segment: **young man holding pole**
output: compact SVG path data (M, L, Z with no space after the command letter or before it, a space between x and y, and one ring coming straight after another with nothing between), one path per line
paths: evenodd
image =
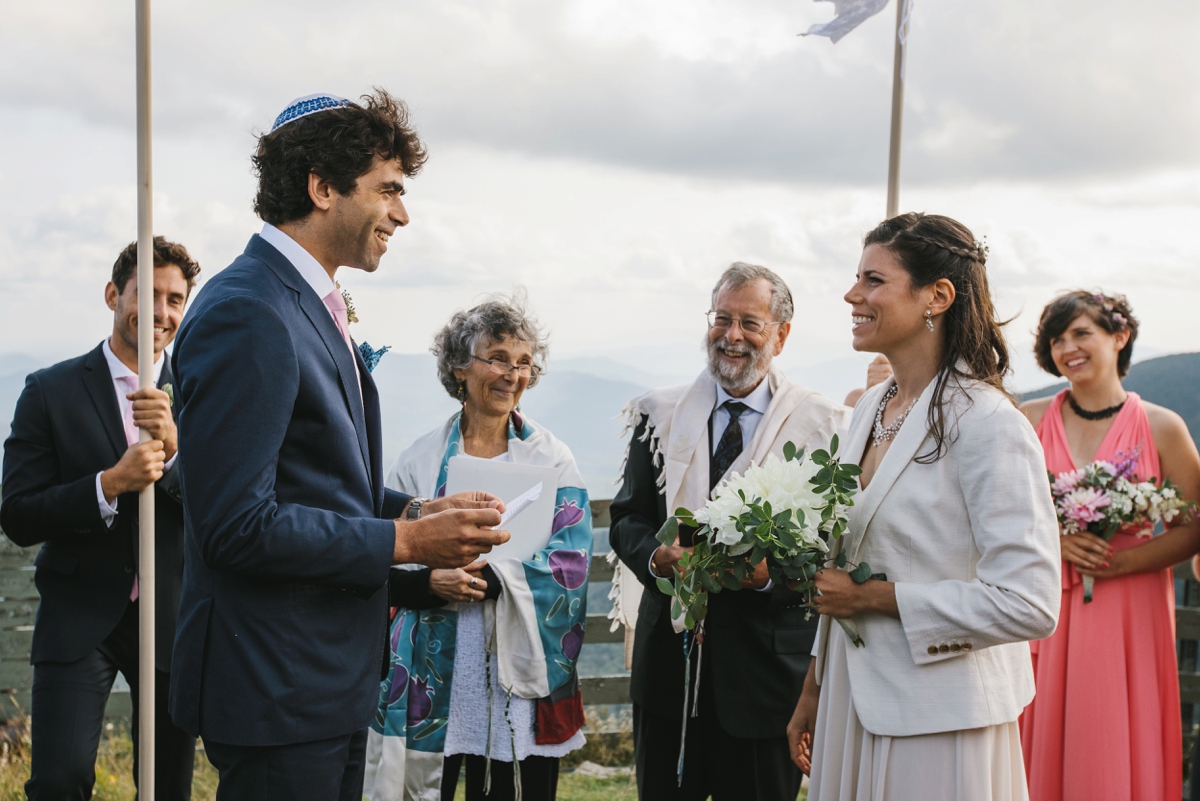
M174 339L200 268L182 246L154 237L154 363L157 389L138 390L136 243L127 246L116 261L104 297L115 318L111 336L87 354L31 374L17 404L4 455L0 526L12 541L25 547L44 542L36 560L35 582L41 597L30 655L35 670L32 698L32 770L25 790L29 799L82 799L90 797L106 702L118 671L130 684L134 704L133 737L138 740L139 685L138 492L156 483L156 666L155 775L159 801L184 801L190 797L195 738L172 724L165 705L183 568L183 516L177 464L177 433L171 402L172 371L162 352ZM139 444L139 428L148 431L152 439Z
M502 503L488 495L416 500L384 488L379 396L365 363L348 334L347 301L334 279L339 266L374 272L393 232L410 221L402 200L405 178L418 172L426 157L402 104L379 89L360 104L326 95L298 99L282 112L261 140L253 161L260 180L254 208L266 224L232 265L206 284L183 323L174 356L180 405L183 488L186 512L186 566L171 696L171 712L178 725L203 737L208 756L221 773L219 799L361 800L367 727L376 708L387 627L388 575L401 562L449 568L464 566L509 537L486 527L500 524Z

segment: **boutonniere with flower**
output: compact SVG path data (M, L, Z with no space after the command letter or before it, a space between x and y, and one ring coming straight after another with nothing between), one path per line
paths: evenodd
M390 350L391 346L384 346L378 349L374 349L365 341L357 345L360 354L369 372L373 372L384 353ZM348 290L340 288L340 283L336 285L341 294L347 310L347 323L351 324L359 322L353 300Z
M355 306L348 290L341 289L342 296L347 309L347 319L348 323L355 323L359 321L356 312Z
M167 394L169 402L169 407L174 408L175 400L173 386L170 382L163 384L161 390Z

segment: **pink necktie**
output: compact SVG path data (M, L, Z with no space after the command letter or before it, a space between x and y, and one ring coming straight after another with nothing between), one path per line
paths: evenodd
M133 414L132 401L122 399L124 403L128 404L125 408L123 423L126 440L128 446L136 445L139 440L139 430L134 423ZM123 376L119 378L126 386L126 393L132 393L138 390L139 379L135 376Z
M348 331L348 313L347 306L340 290L336 288L324 297L323 302L330 311L339 330L350 351L351 358L356 372L356 378L359 382L361 388L361 377L355 353L355 348ZM366 403L362 399L360 390L360 401Z
M133 416L133 402L126 399L121 399L127 404L123 418L123 424L127 445L131 447L139 442L139 430L134 423ZM139 381L138 376L121 376L119 380L125 384L127 393L137 392ZM130 597L130 601L136 601L139 596L139 590L138 579L136 575Z
M323 298L324 303L331 313L337 326L339 331L348 345L352 347L351 340L348 330L348 310L344 299L340 291L336 288Z

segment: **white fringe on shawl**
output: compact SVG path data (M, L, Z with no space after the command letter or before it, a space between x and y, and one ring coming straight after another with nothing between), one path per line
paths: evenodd
M691 384L653 390L630 401L622 413L626 432L633 432L644 415L649 420L639 440L649 443L654 466L660 468L657 478L658 491L666 496L668 515L681 506L695 511L709 498L709 462L707 424L716 404L717 385L706 370ZM809 451L827 447L834 433L845 434L852 410L788 380L782 371L773 364L766 379L771 390L771 402L749 445L731 466L728 474L742 473L753 463L761 463L770 452L781 458L783 445L789 441ZM609 614L614 632L619 624L626 627L626 668L631 666L633 636L643 587L632 570L617 560L610 597L615 603Z

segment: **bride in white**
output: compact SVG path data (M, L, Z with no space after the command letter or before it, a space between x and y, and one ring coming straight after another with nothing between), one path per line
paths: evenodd
M821 622L813 660L787 734L794 759L811 777L809 801L1003 800L1028 798L1017 719L1034 692L1028 641L1047 637L1055 628L1061 594L1058 529L1040 446L1031 426L1002 388L1009 358L987 285L984 250L961 223L936 215L904 214L882 223L866 237L856 282L844 298L851 306L855 350L884 353L895 377L867 392L855 406L846 457L860 460L862 492L856 497L845 538L837 544L853 563L865 562L888 579L855 584L845 570L825 569L816 575ZM830 618L853 618L866 645L857 649Z

